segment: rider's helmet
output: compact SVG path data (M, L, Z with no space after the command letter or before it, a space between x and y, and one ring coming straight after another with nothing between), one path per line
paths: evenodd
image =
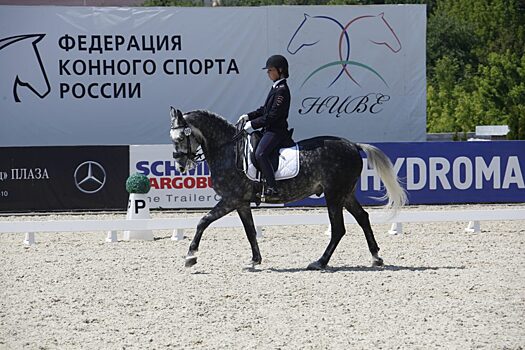
M285 78L289 77L288 67L288 63L285 57L281 55L273 55L267 59L265 67L262 69L267 69L271 67L278 69Z

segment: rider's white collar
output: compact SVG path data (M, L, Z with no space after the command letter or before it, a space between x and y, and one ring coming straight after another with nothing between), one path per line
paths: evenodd
M278 84L284 80L286 79L284 78L282 79L280 79L274 82L272 87L275 88Z

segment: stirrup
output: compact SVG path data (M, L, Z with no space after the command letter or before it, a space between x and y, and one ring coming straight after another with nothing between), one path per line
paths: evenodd
M266 196L270 196L270 197L274 196L278 196L279 194L278 190L273 187L266 187L264 191L264 195Z

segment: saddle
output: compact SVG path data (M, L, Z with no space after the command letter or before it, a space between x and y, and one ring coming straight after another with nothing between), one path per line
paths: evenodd
M293 128L288 133L288 137L281 143L280 148L275 150L270 156L270 161L275 172L275 180L282 180L295 177L299 171L299 152L298 145L292 140ZM255 151L262 137L262 133L258 131L251 134L244 133L237 141L236 150L236 160L237 168L245 173L250 180L260 182L262 181L260 169L255 156Z

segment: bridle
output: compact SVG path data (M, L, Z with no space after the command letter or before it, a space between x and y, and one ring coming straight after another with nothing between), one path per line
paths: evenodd
M204 159L204 155L201 147L199 150L198 146L193 152L191 145L190 137L192 133L192 129L188 125L178 126L174 126L172 122L171 128L169 129L174 130L179 129L183 129L183 133L185 137L187 145L186 150L188 151L184 152L179 151L177 152L173 152L173 158L176 159L184 156L188 159L196 163L200 162Z
M185 152L180 151L176 152L173 152L173 158L176 159L184 156L195 163L205 160L205 156L202 148L203 147L199 145L193 152L192 150L190 138L193 132L189 125L183 125L177 126L172 122L170 129L172 130L183 129L183 133L186 139L187 151ZM242 127L242 126L237 125L237 132L234 136L232 140L229 140L218 146L218 150L219 149L233 142L237 142L241 137L246 135L246 133Z

